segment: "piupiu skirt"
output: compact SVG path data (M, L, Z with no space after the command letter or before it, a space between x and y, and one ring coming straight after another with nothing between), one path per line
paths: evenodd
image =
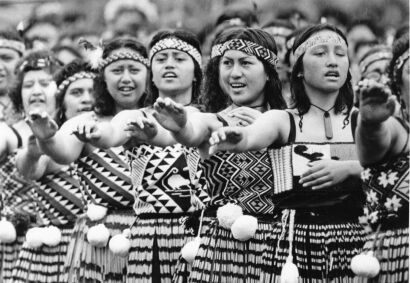
M265 249L267 237L273 228L273 223L259 220L258 223L258 228L254 237L246 241L240 241L234 238L230 230L225 229L219 225L218 221L214 217L214 221L210 225L206 232L202 236L201 244L199 252L193 263L191 272L189 282L229 282L233 283L240 282L260 282L260 274L262 265L262 254Z
M127 271L127 257L121 257L114 254L109 250L108 244L104 247L96 247L91 245L87 240L87 233L89 228L103 222L110 232L111 237L122 232L125 229L130 228L135 219L135 214L133 210L109 210L107 215L104 221L96 223L91 221L85 216L79 218L75 224L70 242L68 246L67 257L65 264L65 272L67 276L66 282L73 283L87 282L88 283L101 283L105 282L116 283L125 282L125 278Z
M5 243L0 243L0 282L5 283L9 283L13 282L12 277L12 273L19 255L20 251L25 239L25 236L18 236L15 242L7 244Z

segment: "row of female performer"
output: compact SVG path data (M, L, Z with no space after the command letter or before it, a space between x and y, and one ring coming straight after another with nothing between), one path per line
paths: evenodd
M10 127L2 125L0 141L2 167L1 275L3 282L367 282L408 282L408 215L409 132L407 122L394 116L396 105L388 85L367 80L359 84L359 109L354 108L346 37L332 25L321 24L307 28L294 40L293 52L296 60L290 77L294 106L287 110L277 72L277 48L273 37L260 29L237 28L224 31L214 40L211 57L203 72L200 47L196 37L186 31L161 31L154 36L147 52L144 46L132 38L117 38L97 48L89 45L90 64L74 61L62 68L48 51L27 54L16 67L17 81L12 98L15 107L25 113L25 119ZM403 74L409 67L409 47L408 42L400 45L391 64L396 86L409 83Z

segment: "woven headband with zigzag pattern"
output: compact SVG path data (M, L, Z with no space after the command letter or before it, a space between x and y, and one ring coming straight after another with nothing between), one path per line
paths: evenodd
M186 42L177 38L171 37L167 38L166 38L159 41L151 48L149 57L151 62L154 55L159 52L166 49L174 49L185 52L186 53L190 55L199 65L200 66L202 66L202 57L200 53L197 48Z
M384 60L391 60L393 55L392 52L386 51L380 51L382 52L377 52L368 56L362 60L359 64L359 66L361 73L364 73L366 71L370 64L371 64L377 61Z
M21 54L23 54L25 51L25 47L24 43L21 42L16 40L4 39L0 39L0 47L2 48L6 48L15 50Z
M304 54L307 50L314 47L318 45L331 43L339 45L347 46L346 42L344 40L341 36L336 33L333 32L325 35L317 34L319 35L314 35L310 37L304 42L299 46L296 49L294 53L295 61L296 62L300 56Z
M211 53L211 59L218 56L222 56L227 50L234 50L241 51L250 55L253 55L265 61L274 66L277 66L278 59L275 53L268 49L260 45L250 41L239 39L232 39L221 44L213 45Z
M128 59L136 61L141 63L147 67L148 69L150 65L148 59L143 57L139 54L134 52L119 52L111 55L102 60L99 64L99 69L103 69L110 64L116 61L121 60Z
M86 78L93 79L96 77L96 74L88 72L83 71L81 72L75 73L75 74L69 77L60 83L57 90L57 95L60 95L69 85L75 81Z

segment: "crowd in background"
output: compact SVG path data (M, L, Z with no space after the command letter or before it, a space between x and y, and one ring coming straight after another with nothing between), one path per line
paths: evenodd
M383 27L371 13L351 17L336 6L321 9L314 20L297 5L274 11L261 11L257 1L244 5L221 5L215 21L197 24L195 28L187 27L182 19L171 27L157 25L166 17L154 2L147 0L110 0L104 5L104 26L90 26L82 13L64 13L59 2L39 5L15 27L3 27L0 33L0 282L334 282L408 282L409 170L409 19ZM398 12L402 2L394 2L397 9L386 7L386 14Z

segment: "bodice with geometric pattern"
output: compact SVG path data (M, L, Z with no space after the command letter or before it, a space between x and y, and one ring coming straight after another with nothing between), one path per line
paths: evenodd
M131 174L133 183L136 190L136 201L134 207L137 215L148 213L166 214L187 213L195 211L209 201L203 186L204 184L201 171L198 169L199 155L196 149L189 149L179 144L163 148L150 145L142 144L129 149L128 154L131 166Z
M122 148L112 148L108 149L96 149L90 154L77 160L78 175L87 201L95 203L115 210L132 209L134 199L129 167L126 161L126 157Z
M79 182L74 173L72 168L68 168L66 169L61 169L54 173L45 175L37 181L38 186L35 189L35 195L37 203L40 220L42 224L60 226L74 222L80 214L82 214L84 205L83 200L84 199Z

